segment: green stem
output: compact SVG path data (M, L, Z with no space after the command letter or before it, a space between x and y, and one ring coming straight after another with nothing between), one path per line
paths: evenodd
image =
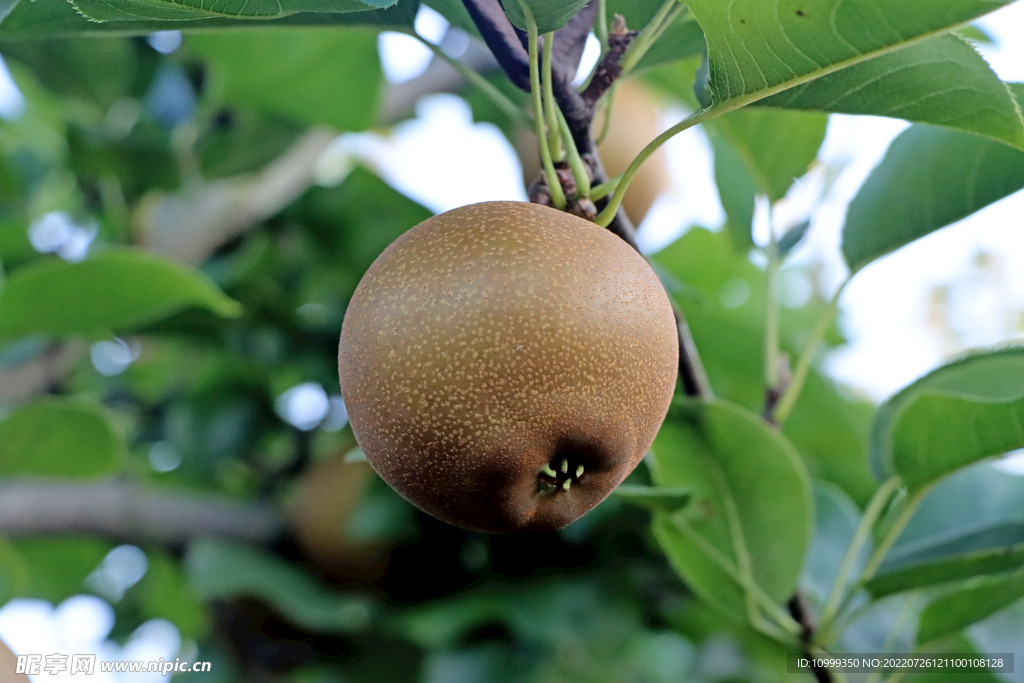
M555 208L561 210L566 207L566 199L559 180L555 171L550 150L545 132L544 119L544 110L542 101L538 55L538 29L529 6L523 1L519 0L528 28L528 44L531 84L531 93L534 112L535 128L546 178Z
M620 78L624 77L633 69L664 31L685 8L680 0L667 0L631 43L621 61L622 72Z
M819 643L823 646L829 645L850 626L857 621L865 614L878 605L878 602L866 601L863 604L848 612L840 613L834 621L830 624L821 624L817 630L814 639L815 643ZM841 620L838 616L842 616Z
M908 597L904 602L896 616L879 651L882 654L888 654L900 631L914 614L914 601ZM873 670L864 683L879 683L883 676L881 668Z
M800 633L800 625L765 593L760 587L746 579L735 565L684 520L677 517L674 521L676 525L690 541L700 548L722 571L751 595L761 608L770 614L783 630L795 636Z
M590 198L596 201L612 193L615 189L621 177L620 175L603 183L592 187L590 193Z
M414 31L407 32L429 48L434 54L452 67L470 83L477 88L514 122L528 128L533 125L531 118L507 96L480 74L462 62L449 56L438 46L430 42Z
M931 487L925 486L914 492L908 500L905 506L865 566L857 580L856 587L862 586L873 577L878 568L909 522L921 501Z
M799 359L791 380L783 395L777 404L774 414L774 421L780 426L785 422L794 407L808 376L811 364L816 353L818 346L824 338L837 312L839 299L849 280L849 278L841 284L815 326Z
M595 140L596 145L602 144L610 129L610 125L615 94L618 86L618 81L615 81L600 99L598 105L603 112L604 116L600 133Z
M731 100L720 107L714 106L697 112L667 130L658 136L641 151L622 175L618 186L609 202L596 218L595 222L604 227L608 226L617 212L630 182L636 174L642 164L665 142L677 134L697 125L741 106L731 106L738 100Z
M607 10L607 0L599 0L595 30L595 34L599 41L601 49L601 57L608 51L608 37L609 33L608 29Z
M819 631L824 632L834 621L839 611L850 575L865 543L870 537L871 532L901 481L898 476L893 476L884 482L875 493L868 505L851 540L835 578L820 619Z
M543 93L546 122L548 134L548 143L554 162L563 160L563 155L559 133L558 116L559 110L553 95L552 72L552 65L554 33L550 32L544 35L544 42L542 62L542 71Z
M765 379L768 390L777 390L779 386L779 368L780 346L779 320L780 312L776 289L776 276L779 266L779 260L777 244L772 223L771 203L768 207L769 243L766 250L767 261L766 272L766 322L765 345Z
M557 110L558 125L564 142L569 166L573 174L577 189L576 194L577 198L586 198L590 196L591 189L589 176L586 167L579 154L567 122L561 111Z

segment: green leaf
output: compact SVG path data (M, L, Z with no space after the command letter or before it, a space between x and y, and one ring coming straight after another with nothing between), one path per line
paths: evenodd
M201 602L188 582L178 561L163 551L157 550L147 551L148 567L145 576L133 590L139 596L141 612L145 618L158 618L170 620L185 638L200 639L208 633L210 618L205 604Z
M782 602L791 597L801 571L811 533L813 514L809 478L801 460L787 440L757 416L722 400L703 403L688 402L676 405L655 440L653 476L657 485L690 488L694 501L684 510L674 513L656 513L652 529L674 568L700 596L727 612L742 617L747 614L743 587L725 573L715 558L716 554L749 576L771 599Z
M123 438L98 406L65 399L44 399L20 408L0 423L0 476L22 475L56 477L96 477L111 473L119 467L126 453Z
M317 242L318 251L332 264L335 271L341 271L344 263L346 274L352 278L347 293L349 297L362 275L384 249L402 234L432 215L429 210L400 193L372 173L361 167L355 169L340 186L332 188L315 187L310 189L301 201L297 212ZM366 225L374 225L374 230L366 230Z
M709 122L708 126L730 141L750 172L760 193L767 195L770 201L775 202L783 198L795 179L804 175L815 158L825 136L828 118L826 114L762 109L754 108L734 112Z
M703 32L693 15L688 11L683 11L669 26L665 28L662 34L648 50L635 67L634 72L653 68L663 64L705 54L707 48Z
M787 256L791 250L797 246L806 234L810 226L810 220L806 220L789 229L779 240L777 246L778 253L782 257Z
M744 251L754 246L751 233L756 193L765 194L773 203L783 197L796 178L804 175L816 157L825 135L828 118L826 114L753 108L734 112L710 121L705 125L715 153L715 177L720 199L727 216L727 229L737 248Z
M526 30L527 26L521 3L525 4L529 8L541 34L557 30L563 26L588 3L588 0L505 0L503 4L505 12L511 22L520 28Z
M335 592L320 584L298 567L290 564L279 558L248 546L220 541L204 540L192 544L186 559L186 569L192 588L202 600L230 599L242 597L256 598L271 607L293 624L311 632L328 633L362 631L369 625L371 614L370 605L366 600Z
M752 228L756 198L758 187L749 168L733 143L713 127L709 127L707 132L714 152L714 173L720 201L726 215L726 230L737 250L745 252L754 247Z
M258 19L274 19L303 12L324 13L343 13L385 8L395 4L396 0L228 0L218 3L209 3L202 0L71 0L74 7L88 19L99 22L112 21L136 21L142 19L169 21L182 21L215 17Z
M0 0L0 22L2 22L10 13L18 3L19 0Z
M801 582L802 589L819 605L824 605L843 558L860 520L861 512L854 501L840 487L825 481L815 480L813 485L815 519L813 539L810 546ZM870 547L863 547L854 570L859 569L867 560L870 554ZM854 577L848 577L849 582Z
M990 44L994 43L992 36L976 24L972 24L956 29L955 33L964 37L976 44Z
M481 37L472 19L461 0L424 0L424 4L441 14L451 25L461 29L474 36Z
M999 455L1024 447L1024 393L1016 400L996 402L939 391L920 390L895 418L891 438L892 460L896 469L911 487L922 486L981 459Z
M14 39L112 35L133 36L161 30L180 30L189 32L219 30L245 27L258 28L333 26L354 26L407 27L412 26L418 6L418 0L402 0L387 9L374 10L364 6L367 11L353 11L345 13L300 12L273 19L215 17L180 20L166 20L141 18L99 22L93 21L78 12L70 2L47 0L31 2L27 0L18 4L6 19L0 17L0 41L9 42Z
M244 31L189 36L187 45L190 50L203 56L211 66L216 88L227 102L283 116L303 124L328 124L341 131L363 130L375 123L381 75L375 35L366 31L331 29L303 29L291 31Z
M30 574L30 569L25 559L15 545L0 535L0 604L4 604L10 600L23 594L31 581Z
M983 459L1024 447L1024 347L1010 347L1005 349L975 354L935 370L899 392L880 407L872 427L870 462L879 477L898 473L910 487L926 485L956 470Z
M641 59L634 69L634 73L670 62L703 54L707 50L702 30L693 15L688 10L683 10L670 25L666 27L660 36ZM664 0L608 0L606 11L609 23L615 15L622 15L629 30L642 30L665 4Z
M157 321L187 307L202 307L226 318L240 315L240 305L227 297L199 272L147 252L124 248L103 253L79 263L67 263L52 258L15 271L0 292L0 340L38 334L99 336Z
M653 510L660 510L668 512L673 512L687 506L692 498L690 491L681 487L664 487L658 486L654 487L641 485L621 484L614 490L612 495L626 502Z
M794 88L759 102L762 106L819 110L842 113L889 116L977 134L1024 149L1024 125L1013 97L969 41L955 35L944 35L930 39Z
M1024 571L1013 574L994 577L981 577L971 580L966 587L944 594L932 600L925 608L920 617L917 642L921 646L956 635L963 629L992 615L1024 597Z
M957 221L992 203L1024 188L1024 153L995 142L968 134L914 125L895 139L881 162L871 173L850 205L843 230L842 247L844 257L852 270L858 270L875 259L932 232Z
M745 251L738 253L727 233L694 228L652 258L663 271L669 289L683 309L716 394L756 412L763 408L764 392L763 354L766 292L764 273L750 262ZM795 409L785 425L785 434L803 455L814 476L840 484L860 505L864 505L878 486L866 459L866 438L875 407L863 402L852 402L839 394L833 384L812 371ZM783 348L796 355L828 302L816 298L800 309L782 309L781 329ZM732 287L749 287L750 299L736 308L727 308L721 302L722 293ZM839 344L843 339L833 328L825 338L830 345Z
M114 545L108 541L80 536L62 536L60 537L32 538L16 541L14 545L28 567L29 582L19 596L43 599L57 605L68 597L90 591L84 581L101 563Z
M773 3L745 0L723 3L712 0L697 0L687 3L708 37L711 88L717 106L733 100L737 104L749 103L880 57L879 63L819 87L831 96L816 103L824 108L834 96L847 93L866 110L857 113L883 113L887 108L892 116L923 115L951 118L978 131L1024 148L1024 122L1011 96L997 97L998 80L989 68L981 81L983 62L961 38L943 38L917 52L917 43L946 32L1006 4L1011 0L955 0L950 2L903 4L892 2L881 6L868 0L782 0ZM905 101L906 91L892 89L902 78L898 72L911 67L918 97ZM938 62L933 66L918 65L917 60L926 53ZM904 109L892 111L892 96L900 97ZM875 91L877 79L889 80L882 89ZM865 91L861 101L854 90ZM900 56L901 48L908 48L908 55Z
M53 92L70 96L96 104L104 114L116 99L129 95L139 97L145 94L144 88L152 76L145 67L153 65L145 63L157 53L147 47L146 52L136 49L128 39L115 39L100 41L81 39L59 41L17 41L3 45L2 53L5 60L19 62L25 65L42 86Z
M965 532L957 532L904 544L889 554L876 576L867 583L866 588L877 598L927 586L964 579L980 575L996 574L1024 567L1024 520L991 525Z
M923 671L910 673L902 679L908 683L1005 683L1004 679L999 675L986 670L958 671ZM979 648L972 640L961 634L946 639L942 642L930 647L929 651L936 654L950 655L954 657L977 657L982 658L990 656L988 653L1004 652L1008 650Z

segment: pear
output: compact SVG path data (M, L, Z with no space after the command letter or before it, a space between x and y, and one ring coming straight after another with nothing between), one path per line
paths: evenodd
M495 201L466 206L429 218L400 237L379 256L360 281L345 314L339 348L340 385L355 436L373 469L402 496L429 514L455 525L485 532L541 531L564 527L597 505L633 470L645 454L666 415L677 382L678 344L673 312L666 293L647 262L619 238L599 226L569 214L535 204Z

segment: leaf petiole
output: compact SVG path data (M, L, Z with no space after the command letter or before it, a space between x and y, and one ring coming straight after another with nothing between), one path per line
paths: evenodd
M551 152L545 130L538 54L539 48L539 40L537 24L529 7L523 0L518 0L523 12L528 30L528 47L530 67L531 91L534 112L535 128L546 178L554 207L562 211L566 206L566 199L553 164Z

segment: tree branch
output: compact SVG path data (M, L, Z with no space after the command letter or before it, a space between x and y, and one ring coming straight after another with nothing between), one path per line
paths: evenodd
M528 52L523 42L505 15L499 0L462 0L465 7L488 47L513 84L526 92L530 91L530 77Z
M789 611L792 617L799 623L801 628L800 639L805 655L811 655L810 644L815 630L815 626L805 603L804 595L798 591L790 600L787 605ZM833 683L833 678L830 671L816 663L815 658L810 658L812 662L812 671L818 683Z
M215 536L262 544L272 543L285 533L284 518L268 504L246 503L220 496L152 490L126 481L116 480L82 483L9 480L0 485L0 535L13 536L72 533L96 534L124 541L181 545L198 536Z

